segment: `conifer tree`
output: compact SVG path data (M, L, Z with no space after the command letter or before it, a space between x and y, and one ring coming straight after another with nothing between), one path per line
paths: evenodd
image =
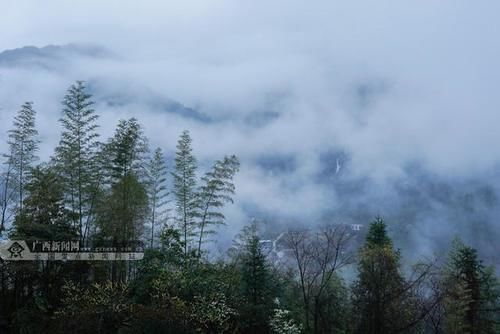
M353 286L353 315L356 321L356 333L373 334L382 334L396 332L398 328L403 328L407 320L407 310L404 306L405 298L405 282L400 270L400 256L398 251L394 250L391 239L387 235L385 222L381 218L377 218L370 226L364 246L360 252L360 256L358 264L358 277Z
M167 218L165 206L168 202L166 199L169 194L167 191L166 180L166 170L167 170L161 149L157 148L155 151L153 156L150 160L147 167L148 177L148 195L150 206L151 233L150 242L150 247L153 248L155 239L155 229L159 223L165 222Z
M198 192L201 214L198 226L199 231L198 248L198 256L201 255L202 242L206 236L215 232L213 228L218 225L224 224L225 217L221 210L225 203L233 203L232 195L235 193L235 187L232 181L235 174L239 168L239 162L236 156L232 155L221 160L215 162L211 170L204 175L201 180L203 182Z
M243 302L240 308L240 314L244 329L244 333L264 333L269 332L269 320L274 308L274 301L276 289L276 285L273 279L269 265L260 245L260 239L257 234L256 225L253 225L244 230L243 236L244 242L244 249L241 260L241 286Z
M445 269L445 276L444 280L445 292L444 306L445 312L445 328L446 332L467 333L497 333L500 328L498 325L500 306L500 289L492 268L486 268L478 258L477 251L473 248L466 245L459 239L455 239L447 266Z
M193 154L191 145L192 140L187 129L181 135L178 141L175 162L175 171L172 173L173 177L174 187L173 192L175 196L177 216L177 224L181 232L184 249L184 255L188 256L188 248L194 234L194 230L196 226L196 219L200 216L199 203L199 198L196 189L196 179L197 161Z
M95 199L97 195L100 179L99 169L97 163L97 155L99 147L97 128L97 121L98 117L92 107L94 103L83 81L78 81L70 86L63 100L63 115L60 121L63 127L60 141L56 151L55 162L64 185L66 197L66 203L73 212L74 219L73 223L79 232L80 240L84 241L91 221L94 215Z

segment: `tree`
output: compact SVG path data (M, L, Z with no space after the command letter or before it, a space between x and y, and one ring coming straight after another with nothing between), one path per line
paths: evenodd
M225 216L220 210L226 202L233 203L231 196L235 191L235 187L231 180L239 169L239 162L237 157L233 155L220 160L217 160L210 171L205 174L201 179L203 183L198 192L199 200L201 208L201 215L198 227L199 231L198 248L198 256L200 256L202 244L206 235L214 233L213 227L224 224Z
M337 271L348 264L352 262L352 257L348 249L352 235L348 233L348 227L344 225L335 225L332 224L323 226L317 231L313 232L305 229L296 229L287 231L286 242L287 246L291 251L296 266L301 294L304 313L305 327L306 332L312 330L316 333L326 332L333 329L321 328L325 322L323 318L326 316L324 308L327 304L323 303L328 296L332 292L333 283L336 279L336 275Z
M142 181L146 175L146 159L145 157L148 152L148 143L147 139L144 135L142 127L139 123L136 118L131 118L127 120L120 120L118 124L114 135L105 146L104 151L106 162L106 166L108 183L112 184L118 182L127 175L133 174Z
M105 146L103 151L105 158L104 166L107 186L100 201L98 210L97 225L99 230L95 239L100 242L111 241L113 246L128 245L132 241L137 241L142 237L146 220L148 216L148 199L144 180L145 174L145 155L148 151L147 142L140 125L134 117L128 120L120 120L114 135ZM119 262L111 264L111 278L113 282L124 282L127 277L127 268L130 269L132 264Z
M208 334L217 333L229 333L234 332L232 324L232 320L235 316L236 312L227 302L227 297L221 293L214 293L207 296L195 296L190 315L191 320L195 322L197 326L197 330Z
M15 118L13 124L14 128L9 131L8 139L9 151L6 157L8 167L4 185L2 221L1 230L4 228L7 207L8 207L10 187L12 187L18 192L17 205L17 213L22 212L25 194L25 186L34 162L38 159L37 154L39 141L36 138L38 133L35 127L35 119L36 113L31 102L27 102L22 105Z
M161 223L166 221L166 211L164 208L168 202L166 199L169 194L167 191L166 182L166 166L163 158L161 149L157 148L155 151L153 156L150 160L147 167L148 185L148 195L150 206L151 231L150 246L152 248L154 247L155 235L155 228L158 222Z
M404 332L410 330L409 324L414 324L414 312L411 302L411 285L407 285L403 276L400 271L400 253L393 248L392 240L387 235L385 222L381 218L377 218L370 225L365 244L359 253L358 268L358 276L353 286L353 315L355 319L355 332L366 334L383 334Z
M183 131L178 141L175 162L175 171L172 173L173 177L174 188L173 192L176 200L177 222L182 234L182 240L184 248L184 255L188 256L188 247L194 235L194 230L196 226L196 219L200 216L199 207L199 198L196 189L196 180L197 160L193 155L191 146L192 140L188 131Z
M147 217L148 211L148 201L146 191L144 187L133 174L129 174L113 185L104 198L102 206L99 212L99 224L101 236L103 238L111 239L116 244L122 244L134 240L138 240L142 234L144 226L144 222Z
M16 215L10 237L14 239L30 240L48 240L63 241L74 240L78 234L71 224L71 212L64 207L63 188L57 173L49 166L43 165L34 167L26 185L26 190L28 194L25 199L23 210ZM24 263L12 263L10 267L13 293L15 297L15 305L14 309L16 320L21 327L29 326L29 320L24 317L36 316L41 323L44 316L43 311L47 309L58 305L60 297L58 287L62 285L64 279L73 278L86 279L75 272L70 264L57 261L28 261Z
M43 240L72 240L76 235L76 231L68 222L72 213L64 208L63 188L57 174L52 168L43 165L33 168L25 190L29 193L25 200L24 209L17 214L14 222L13 237L22 238L35 238Z
M81 242L85 242L86 236L89 230L89 224L93 218L97 193L100 181L100 175L97 163L97 153L100 145L98 141L97 122L98 116L92 108L94 103L83 81L78 81L70 86L63 100L63 115L60 121L63 127L60 141L56 151L55 162L65 187L66 201L70 208L74 213L74 225L78 229Z
M477 251L473 248L466 245L459 239L455 239L444 274L444 287L445 291L444 306L444 315L445 313L444 325L446 332L455 333L497 333L500 329L498 325L500 306L500 292L498 282L495 276L492 268L486 268L478 258Z
M273 279L270 268L265 255L263 254L255 225L253 225L244 230L243 236L244 242L243 246L244 248L241 258L241 281L242 303L240 307L240 315L244 333L265 333L269 332L269 315L272 314L274 307L274 300L277 287Z
M108 281L101 284L96 283L86 288L70 281L65 283L62 287L63 294L62 298L62 306L58 312L56 312L53 318L59 325L58 332L63 333L119 333L129 326L129 322L131 318L132 306L128 297L129 287L125 284L121 284L115 285Z
M109 187L105 192L104 197L99 210L100 218L99 226L104 236L111 237L117 242L125 242L132 239L137 239L141 236L147 214L148 199L146 189L146 184L141 180L145 174L145 160L144 155L148 152L147 142L140 125L134 117L128 120L120 120L114 135L105 146L104 150L107 161L105 163L107 179Z
M302 329L300 325L296 324L290 316L290 311L286 310L281 307L278 298L276 301L276 307L270 321L271 332L274 334L298 334L302 333Z

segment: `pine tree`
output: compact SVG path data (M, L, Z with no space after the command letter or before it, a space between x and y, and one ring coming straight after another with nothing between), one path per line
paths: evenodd
M225 217L221 210L225 203L233 203L232 195L235 193L235 187L232 181L235 174L239 169L239 161L235 155L229 157L225 156L223 160L219 160L215 162L211 170L202 177L203 184L198 191L201 210L201 216L198 225L199 232L198 249L198 256L200 256L202 243L207 235L216 232L212 229L218 225L224 224Z
M27 102L22 105L13 123L14 128L9 131L9 138L8 142L9 148L9 154L7 154L8 175L5 180L5 185L3 202L4 210L6 210L8 204L9 188L12 187L17 191L17 213L22 212L25 194L25 186L34 162L38 159L37 154L39 141L36 138L38 133L35 127L35 119L36 113L31 102ZM2 226L5 218L5 211L3 211Z
M381 334L390 333L404 326L406 322L405 295L404 279L400 271L400 257L399 252L393 249L392 242L387 234L385 222L381 218L377 218L370 226L365 245L360 252L358 264L358 277L353 286L353 303L354 309L353 314L356 321L356 333L371 334Z
M181 135L178 141L175 162L175 170L172 174L173 176L174 188L173 192L175 196L177 215L177 224L181 231L184 250L184 255L188 256L188 248L194 234L194 230L196 226L196 219L200 216L199 205L199 198L196 189L196 179L197 161L193 154L191 145L192 141L188 131L184 131Z
M89 230L90 223L93 218L96 198L100 181L100 175L97 163L97 153L100 145L98 141L97 122L98 116L92 108L94 103L83 81L78 81L70 86L63 100L63 116L60 120L63 128L59 145L56 149L55 161L65 188L66 201L73 213L74 219L73 223L79 232L80 239L83 243Z
M240 308L240 314L244 329L243 333L264 333L269 332L269 320L274 308L274 301L276 290L276 285L273 281L270 267L260 245L260 239L257 234L256 226L253 225L244 230L243 238L245 243L243 245L244 249L241 259L241 286L243 302Z
M166 182L166 167L161 149L157 148L155 151L153 156L150 160L147 167L148 175L148 196L150 205L151 225L150 247L153 248L155 239L155 229L158 224L167 221L165 206L168 202L166 199L169 194L167 191Z
M492 268L485 268L481 261L479 260L475 249L466 245L459 239L455 239L453 245L449 260L445 272L444 282L445 288L445 328L447 332L480 333L496 333L500 329L498 326L498 313L500 310L500 289Z

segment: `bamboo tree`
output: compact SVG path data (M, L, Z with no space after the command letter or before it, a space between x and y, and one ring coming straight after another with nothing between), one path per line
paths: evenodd
M105 163L107 180L109 187L101 208L101 216L108 217L100 222L102 231L107 231L122 241L126 241L132 238L138 239L143 228L144 220L144 207L147 203L146 188L142 178L144 176L145 156L148 150L147 140L144 135L142 128L135 118L127 120L120 120L114 135L106 145L104 149L107 159Z
M68 240L73 238L76 234L76 230L71 227L68 223L68 216L70 213L64 207L62 187L58 176L51 167L44 165L33 167L33 170L26 184L26 189L29 193L25 200L24 209L15 217L14 228L12 236L20 238L36 238L48 240Z
M120 120L118 124L114 135L105 146L106 172L107 182L112 184L117 182L126 176L132 174L142 179L145 177L146 161L146 155L148 152L148 142L144 134L141 126L136 118L131 118L127 120Z
M199 199L196 190L196 179L197 161L193 154L191 145L192 141L188 131L184 131L181 135L178 141L175 162L175 170L172 174L173 176L174 188L173 192L175 196L177 216L177 225L181 231L184 250L184 255L187 256L188 252L188 247L194 235L194 230L196 226L196 219L200 216L199 207Z
M12 204L15 200L16 191L15 190L15 186L13 178L13 163L11 158L10 160L10 154L3 155L8 159L4 162L6 169L2 175L2 182L1 205L1 210L0 233L0 237L3 232L8 221L10 221L13 212L9 209Z
M157 223L165 222L166 218L166 214L165 205L169 202L166 200L169 193L167 192L166 181L166 170L167 170L162 153L161 149L157 148L154 153L147 166L148 178L148 195L150 206L151 231L150 248L154 248L155 230Z
M203 183L198 192L201 211L201 216L198 225L199 232L198 247L198 256L200 256L202 244L206 235L211 234L215 232L214 228L225 223L225 217L221 210L226 203L233 203L232 195L235 193L235 187L232 181L234 176L239 169L239 162L237 157L233 155L215 162L211 170L204 175L201 179Z
M73 223L79 232L80 239L84 243L88 225L93 218L95 197L99 186L99 171L96 158L100 144L98 140L99 135L97 131L98 127L97 122L98 117L92 107L94 103L83 81L78 81L70 86L63 100L63 116L60 120L63 130L59 144L56 150L55 162L64 185L66 201L73 213Z
M111 240L115 245L122 244L128 245L130 241L139 240L142 234L148 211L148 199L144 180L145 172L145 156L148 150L148 145L141 126L135 118L127 120L120 120L114 135L105 146L103 152L104 165L107 187L104 192L98 210L97 224L99 232L95 240ZM112 282L125 282L131 274L131 269L133 265L129 263L118 262L110 264Z
M7 161L8 169L5 184L3 203L5 211L8 205L9 187L13 187L17 192L17 212L22 212L25 194L25 186L34 162L38 159L37 154L39 141L36 138L38 132L35 127L35 119L36 113L31 102L26 102L21 107L14 119L13 125L13 129L9 130L8 140L9 150L7 157ZM5 215L3 211L2 220L2 224L4 223Z

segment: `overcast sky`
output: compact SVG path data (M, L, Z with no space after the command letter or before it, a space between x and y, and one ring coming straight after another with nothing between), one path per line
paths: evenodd
M39 106L41 133L46 140L46 150L57 141L57 134L49 124L57 119L60 101L68 84L75 80L108 79L113 87L126 91L133 86L176 101L221 121L205 124L171 115L159 114L138 103L123 109L102 109L103 131L110 133L118 118L136 116L142 121L153 143L171 150L181 130L187 127L192 132L197 153L208 159L230 152L239 155L245 163L239 178L239 197L255 201L268 209L297 213L304 209L297 203L307 203L310 211L333 205L322 196L329 190L311 181L321 167L319 157L322 152L342 150L349 154L351 173L381 179L401 176L406 165L417 162L438 175L464 177L481 174L494 168L500 159L500 91L500 1L352 1L245 1L96 1L46 1L0 0L0 51L30 45L41 46L74 43L100 45L114 52L116 58L96 61L82 60L63 73L0 71L1 131L8 128L14 109L27 98ZM265 154L295 157L297 162L291 174L278 177L254 166L251 162ZM254 115L276 115L258 126L248 121ZM234 208L233 218L242 213Z

